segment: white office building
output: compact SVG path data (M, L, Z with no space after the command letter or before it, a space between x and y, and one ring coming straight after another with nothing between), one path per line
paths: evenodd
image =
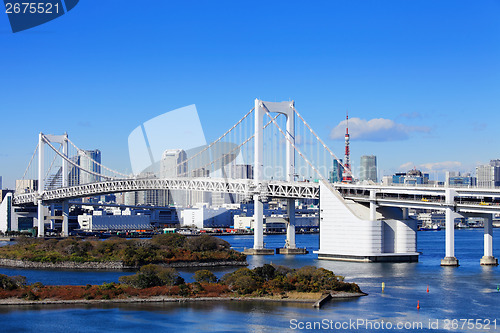
M477 186L484 188L493 188L500 185L500 160L491 160L490 164L477 166L476 168Z
M372 155L368 156L361 156L360 171L360 180L363 181L372 181L376 183L377 181L377 163L376 156Z

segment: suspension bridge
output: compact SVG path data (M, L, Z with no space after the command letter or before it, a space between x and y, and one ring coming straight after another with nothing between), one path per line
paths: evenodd
M213 195L237 197L241 201L253 202L254 248L246 250L248 254L272 254L275 250L265 248L263 233L263 204L274 198L286 201L287 217L287 238L282 254L304 254L304 249L297 248L295 240L295 209L297 200L320 200L320 244L317 257L325 259L365 261L417 261L416 221L408 218L408 208L444 210L446 214L446 229L445 256L441 265L457 266L458 262L454 254L454 215L485 217L484 254L480 264L493 265L498 263L492 252L492 214L500 214L500 206L496 204L484 205L485 199L493 203L500 198L500 189L469 189L444 187L384 186L374 184L334 183L327 181L335 159L350 179L356 178L316 133L295 108L294 102L267 102L256 99L254 107L233 126L216 140L204 146L184 151L182 147L171 147L165 142L164 151L177 149L175 155L164 154L164 159L136 174L126 174L107 167L91 152L81 149L69 139L68 134L56 135L39 134L38 143L18 188L12 198L12 206L36 205L38 209L38 236L44 237L46 207L56 203L62 206L62 235L68 236L69 200L115 193L146 191L167 191L173 204L180 207L191 205L202 197L192 193L209 193Z

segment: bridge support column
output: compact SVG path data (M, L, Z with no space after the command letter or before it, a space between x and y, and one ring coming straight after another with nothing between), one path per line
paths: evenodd
M55 218L54 220L55 214L55 207L54 203L51 203L50 206L50 229L55 229Z
M67 201L63 201L62 204L62 218L63 216L62 225L62 230L61 234L63 237L67 237L69 235L68 224L69 210L69 206Z
M45 235L44 225L45 221L44 222L45 214L45 208L43 205L42 200L39 199L37 203L38 207L37 206L38 212L38 237L44 237Z
M408 208L402 208L402 219L404 220L408 220Z
M280 254L292 255L301 254L306 254L309 252L304 248L297 248L295 240L296 231L295 226L295 199L288 199L287 204L287 209L288 221L286 225L287 229L287 237L285 247L277 249L277 253Z
M263 243L263 204L258 195L254 195L254 249L262 249L264 248Z
M375 221L377 220L376 213L377 206L376 201L376 192L373 190L371 190L370 193L370 221Z
M493 256L493 247L492 218L492 214L487 214L484 219L484 256L481 258L480 263L482 265L498 265L498 259Z
M446 203L448 207L445 210L445 229L446 227L445 236L445 258L441 260L441 266L459 266L459 263L454 253L454 231L455 227L453 213L452 208L456 192L450 189L446 189L445 194Z
M260 100L256 99L255 102L254 117L254 128L255 132L254 143L254 180L256 188L259 188L263 179L263 119L264 111ZM251 249L245 249L243 253L250 255L259 255L274 254L274 250L264 248L263 237L263 203L259 193L255 193L253 196L254 202L254 247Z
M37 203L38 205L38 237L45 237L44 226L44 220L45 212L44 207L42 201L42 197L44 189L44 142L45 144L43 133L39 133L38 159L38 194L39 198Z
M295 249L296 248L295 239L295 200L293 199L288 199L287 210L288 215L287 232L287 236L285 248L291 249Z

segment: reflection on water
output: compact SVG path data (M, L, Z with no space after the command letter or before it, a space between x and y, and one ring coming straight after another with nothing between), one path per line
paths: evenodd
M359 263L318 260L316 255L311 252L318 247L318 235L297 235L297 244L308 248L310 254L297 256L251 256L247 258L251 267L272 263L294 267L312 265L329 269L351 281L358 283L369 296L346 300L334 300L318 310L307 304L244 302L220 302L104 305L76 306L0 307L0 312L5 331L19 332L24 331L55 332L80 331L91 332L114 331L127 332L148 330L194 332L206 331L217 332L278 332L290 330L290 320L313 321L329 320L346 321L360 318L368 320L401 321L420 321L427 324L429 320L458 319L463 318L500 320L498 313L500 293L495 290L500 281L499 267L483 267L478 264L483 252L482 243L483 235L482 230L456 230L456 254L461 264L459 268L438 266L444 254L444 232L419 232L418 248L422 253L419 263ZM1 268L0 273L7 274L15 273L28 276L30 282L41 280L49 284L81 284L117 281L118 276L132 272L88 272L25 270L12 270ZM253 245L253 236L224 236L235 248L239 250ZM273 235L264 237L268 247L281 247L284 243L284 235ZM500 229L494 229L494 254L500 255ZM215 273L219 277L238 268L216 268ZM189 279L195 270L181 270L182 275ZM440 329L431 332L445 332L441 324ZM380 286L385 282L385 292ZM421 308L417 310L417 301Z

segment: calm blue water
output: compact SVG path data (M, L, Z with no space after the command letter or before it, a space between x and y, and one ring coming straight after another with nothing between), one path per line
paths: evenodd
M295 267L313 265L329 269L351 281L358 283L369 296L348 300L331 302L319 310L303 304L277 304L221 302L205 302L207 303L86 306L0 307L0 318L4 332L104 332L132 332L145 330L167 332L231 332L336 331L350 332L355 331L369 332L380 331L409 332L500 332L500 293L496 290L500 282L500 267L481 267L478 262L483 253L483 231L479 230L456 230L456 255L462 266L455 268L438 266L444 254L444 231L434 232L419 232L418 237L418 250L423 252L418 263L379 263L365 264L317 260L312 251L318 248L318 235L297 235L297 244L309 248L310 254L300 256L256 256L247 258L251 267L270 262ZM105 282L118 281L118 277L133 272L86 272L25 270L0 268L2 274L27 276L29 282L39 281L45 284L101 284ZM253 244L253 236L225 236L235 249L240 250ZM459 319L497 320L496 330L492 323L488 329L478 329L475 323L468 329ZM284 243L284 235L265 236L266 246L270 248L281 247ZM321 321L334 323L324 329L299 330L299 325ZM500 257L500 229L494 229L494 254ZM398 323L404 325L422 324L423 329L395 329ZM236 268L225 268L214 271L219 277ZM444 327L446 319L457 319L456 326ZM181 271L184 277L189 281L194 271ZM429 328L429 319L433 323L438 320L438 329ZM351 321L360 320L360 326L346 326ZM386 284L385 292L380 291L382 281ZM361 320L371 320L371 324L362 325ZM335 329L335 323L346 328ZM422 308L417 311L417 300ZM385 326L376 325L383 320ZM386 325L393 325L391 330Z

